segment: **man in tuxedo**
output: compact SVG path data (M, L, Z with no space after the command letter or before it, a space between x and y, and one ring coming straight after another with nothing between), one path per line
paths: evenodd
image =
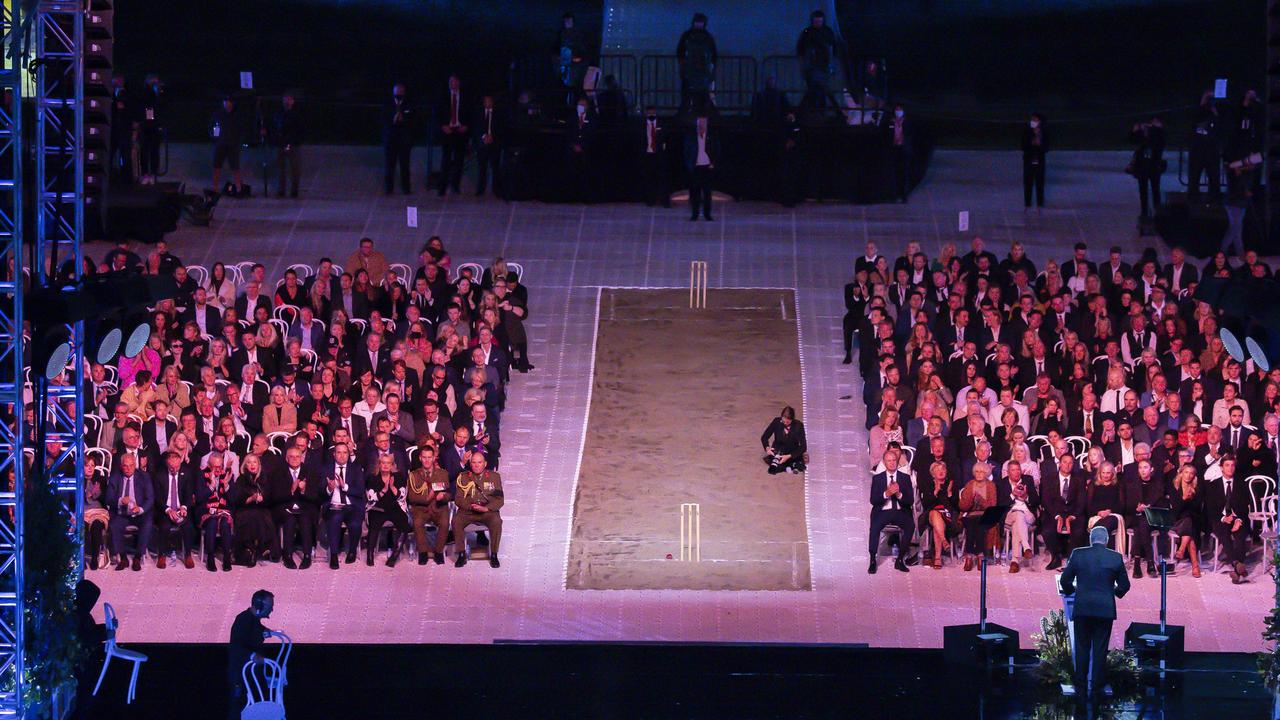
M1123 556L1108 548L1109 532L1105 527L1096 526L1089 535L1089 546L1074 550L1061 577L1062 594L1075 596L1073 617L1074 625L1075 692L1092 695L1101 692L1105 670L1107 650L1112 625L1116 616L1115 599L1123 597L1131 587L1125 571Z
M303 464L303 450L294 445L285 452L286 464L272 482L271 489L273 504L272 513L277 519L277 524L283 527L284 537L284 566L289 569L306 569L310 567L315 528L319 515L319 507L325 496L326 485ZM302 560L300 565L295 565L296 539L300 533L302 540Z
M192 305L188 307L179 319L182 324L189 322L195 322L201 335L220 337L222 333L222 314L218 309L207 302L207 291L202 287L197 287L194 292Z
M883 459L885 471L873 475L870 495L871 515L868 543L870 558L868 573L873 574L877 571L877 556L881 533L886 526L893 525L902 530L898 539L899 554L894 563L894 569L903 572L908 572L905 558L910 540L914 533L914 518L913 514L914 490L909 473L898 469L900 450L892 447L885 452Z
M125 552L124 536L127 528L132 525L138 529L136 550L132 563L132 570L141 571L142 558L146 554L153 528L154 508L154 485L147 473L139 469L136 455L126 453L119 456L117 469L108 480L107 487L102 497L102 502L110 512L108 527L111 549L117 559L116 570L123 570L130 565Z
M501 197L503 193L501 182L501 162L504 143L506 139L506 129L502 115L496 109L493 94L487 94L482 97L481 107L477 112L473 130L477 168L476 196L483 196L491 172L494 195Z
M364 417L353 413L354 404L349 397L344 397L339 401L337 416L332 419L328 428L328 434L331 438L339 427L347 431L352 443L356 446L360 446L368 436L368 424Z
M191 469L185 466L180 455L171 451L164 454L163 470L154 475L154 525L159 534L157 541L158 548L157 567L164 570L170 550L174 550L171 533L177 534L182 552L182 563L188 570L195 566L191 554L196 538L196 520L195 499L197 480Z
M643 135L641 155L641 180L642 196L648 207L660 201L664 208L670 208L670 191L668 187L668 132L658 117L656 107L651 104L646 106L643 121Z
M1248 518L1250 503L1248 486L1244 478L1237 477L1236 460L1232 455L1226 455L1220 460L1221 477L1214 479L1206 477L1204 481L1205 518L1210 531L1217 540L1219 556L1225 558L1232 568L1230 575L1233 583L1238 584L1245 582L1248 576L1245 561L1248 540L1251 530Z
M153 405L155 415L141 426L143 446L149 450L153 459L157 459L167 451L169 441L178 431L178 424L169 418L168 405L164 400L156 400Z
M1041 504L1041 531L1051 555L1050 563L1046 566L1045 570L1055 570L1062 566L1062 559L1069 549L1084 544L1086 521L1085 515L1085 477L1075 470L1075 460L1070 454L1064 452L1058 457L1056 472L1042 474L1040 486Z
M690 194L691 221L696 221L700 210L707 221L712 221L712 185L716 164L719 160L720 154L718 136L709 131L709 118L705 112L700 112L696 118L694 131L686 136L684 144L684 161L686 170L690 178Z
M340 541L343 525L347 530L347 538L345 563L350 564L355 561L365 515L365 484L363 468L357 463L351 461L351 449L345 442L334 446L331 460L324 465L320 472L320 480L323 484L324 496L324 512L329 548L329 568L337 569L341 545Z

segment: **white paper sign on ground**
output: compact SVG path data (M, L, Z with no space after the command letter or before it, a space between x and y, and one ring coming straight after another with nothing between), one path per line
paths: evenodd
M409 228L418 228L418 215L417 208L413 206L409 206L407 209L407 223Z
M240 88L246 90L253 90L253 73L249 71L242 71L240 74Z
M960 211L958 221L958 232L967 232L969 229L970 220L969 211Z

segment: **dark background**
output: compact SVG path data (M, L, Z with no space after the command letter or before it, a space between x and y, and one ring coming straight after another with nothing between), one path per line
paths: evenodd
M893 95L930 119L943 146L1013 146L1017 128L1033 108L1048 115L1058 147L1124 147L1128 125L1144 113L1189 105L1218 77L1230 77L1233 99L1247 86L1258 87L1264 72L1265 0L846 0L838 3L842 31L854 52L885 56ZM136 82L149 70L162 73L175 106L173 139L202 139L205 120L218 92L238 89L238 71L253 70L257 91L272 94L296 87L307 102L312 142L375 142L378 136L373 108L396 78L420 94L439 89L448 71L458 69L474 90L504 91L511 59L552 50L561 12L572 10L589 37L599 38L603 0L221 0L217 2L175 3L170 0L131 0L119 4L116 17L117 67ZM1168 110L1172 145L1181 144L1181 111Z

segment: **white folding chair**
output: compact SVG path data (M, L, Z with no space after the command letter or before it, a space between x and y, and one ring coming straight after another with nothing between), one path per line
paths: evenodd
M408 264L402 263L392 263L387 267L398 276L400 283L406 287L409 287L411 281L414 276L414 271Z
M361 318L349 318L349 323L353 325L358 329L358 333L362 336L366 334L368 330L368 322Z
M244 276L240 269L237 265L224 265L225 276L237 288L243 285L244 281Z
M304 280L311 277L315 274L315 269L309 265L301 263L296 263L289 266L287 269L292 270L297 274L300 280Z
M273 318L268 321L277 331L281 337L282 341L288 337L289 325L286 321L278 318Z
M455 281L463 276L463 269L470 269L472 282L477 284L481 281L484 272L484 268L481 264L473 262L459 264L456 268Z
M287 446L293 434L288 432L279 431L268 433L267 438L271 447L280 450Z
M291 305L281 305L274 309L272 315L273 319L283 320L287 323L291 324L297 321L298 313L298 308Z
M276 638L279 642L279 648L275 660L279 667L279 692L282 703L284 690L287 684L287 668L293 643L291 637L281 631L269 631L266 636Z
M522 264L508 261L507 263L508 270L515 273L518 281L523 283L523 279L524 269Z
M913 466L914 456L916 451L914 447L909 445L901 445L900 449L906 460L903 464L905 467L910 468Z
M147 661L148 657L144 654L134 651L121 648L117 645L117 634L119 623L113 607L110 603L104 603L105 622L107 635L106 646L106 655L101 672L92 694L96 696L105 676L109 665L113 657L133 663L133 667L127 695L127 703L131 703L135 696L136 684L141 663Z
M1091 447L1091 442L1089 438L1082 436L1069 436L1063 439L1067 442L1073 456L1077 458L1086 455Z
M186 269L189 277L193 279L199 287L204 287L208 281L209 273L208 269L201 265L187 265Z
M264 657L259 664L250 659L242 668L242 678L246 694L246 704L241 713L242 720L282 720L286 717L282 694L284 676L283 671L278 662Z
M231 266L224 266L230 275L233 267L235 273L241 280L236 284L238 285L248 280L250 274L256 262L247 260L236 263Z
M100 469L104 469L109 474L112 467L112 456L111 451L105 448L97 447L89 447L85 449L85 457L92 457L96 462L96 466Z

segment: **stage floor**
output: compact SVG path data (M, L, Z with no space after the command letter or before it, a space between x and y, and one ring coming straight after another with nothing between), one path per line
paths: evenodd
M944 241L968 242L955 228L959 211L969 210L971 226L1001 256L1011 238L1021 239L1036 260L1067 258L1072 243L1087 241L1096 260L1113 244L1125 246L1129 259L1160 240L1135 238L1135 182L1121 173L1127 153L1054 153L1048 167L1048 210L1026 213L1021 206L1020 159L1016 153L937 152L928 176L906 205L807 204L793 210L762 203L716 203L717 221L690 223L684 207L664 210L635 205L546 205L428 194L382 197L380 148L307 148L302 200L223 201L210 228L183 226L168 238L173 251L189 264L259 260L275 278L289 265L331 255L341 262L365 234L394 262L414 263L418 248L431 234L441 234L456 264L501 255L524 264L531 297L530 332L534 373L515 376L504 423L503 475L509 499L504 511L503 567L350 566L291 572L277 565L213 574L199 568L89 573L121 616L123 642L215 642L225 640L232 619L260 586L277 593L271 626L286 629L299 643L478 642L515 639L868 643L880 647L940 648L943 625L977 621L978 575L953 567L867 575L868 476L860 381L853 366L840 365L841 289L867 239L893 258L914 238L933 256ZM808 434L811 456L805 491L811 589L806 591L590 590L565 589L575 475L583 441L600 287L687 287L690 260L708 260L711 288L795 287L799 321L802 397L794 401ZM1225 574L1170 579L1170 622L1187 624L1189 651L1255 651L1273 587L1260 573L1247 585L1233 587ZM1043 613L1059 605L1051 574L1035 568L1013 576L994 570L990 587L990 619L1031 635ZM1129 621L1155 619L1159 582L1142 579L1121 603L1116 639ZM176 149L173 175L207 184L206 149ZM406 227L406 205L417 206L419 228ZM96 258L106 254L106 244L87 248Z

